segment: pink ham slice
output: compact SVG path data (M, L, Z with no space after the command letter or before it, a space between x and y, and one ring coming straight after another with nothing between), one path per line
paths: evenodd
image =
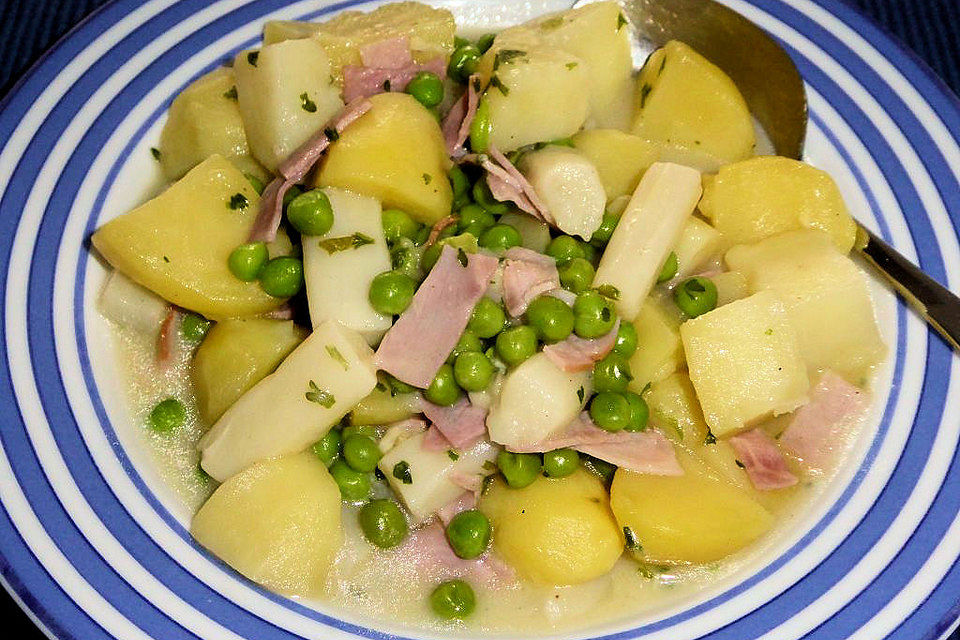
M423 450L431 452L446 451L454 448L452 444L435 425L431 425L426 431L425 435L421 444Z
M400 68L391 68L349 65L343 66L344 81L343 94L346 101L369 97L380 93L393 92L403 92L414 77L422 71L428 71L442 77L445 71L445 66L443 58L436 58L421 64L412 63Z
M439 519L444 525L448 525L452 518L463 511L467 511L476 508L477 502L477 496L476 492L468 490L452 501L442 507L436 512Z
M835 373L829 371L824 373L810 394L810 401L796 411L791 421L778 440L785 451L798 457L806 468L816 471L826 471L835 463L838 453L843 450L853 429L864 417L869 406L869 400L867 394Z
M350 103L322 129L315 134L296 150L278 166L278 175L265 189L260 199L259 210L249 236L249 242L273 242L281 221L284 196L291 187L304 179L331 143L331 132L335 132L334 138L338 136L351 124L368 111L373 105L363 98Z
M465 254L445 245L437 262L416 293L411 304L384 337L376 354L376 365L402 381L419 388L427 388L456 344L465 329L474 307L486 290L498 263L496 258L480 254ZM466 257L466 266L460 263L462 257Z
M467 397L461 397L455 404L446 407L427 402L423 402L423 413L444 436L455 449L467 449L486 435L486 428L485 424L486 410L471 403Z
M522 174L509 160L506 156L495 147L491 145L488 150L489 159L481 161L482 166L488 173L488 185L494 198L503 201L512 201L523 211L549 224L554 225L555 221L549 211L533 187Z
M458 557L448 543L444 529L439 523L433 523L414 532L404 544L403 548L416 558L418 566L440 578L446 579L455 577L470 578L484 585L491 586L503 585L515 579L514 571L490 551L475 560L465 560Z
M160 326L157 342L157 363L164 367L168 366L172 363L174 352L176 345L176 335L179 322L179 314L176 307L172 305L168 307L166 315Z
M594 339L585 339L573 334L561 342L545 346L542 351L552 363L565 372L577 372L591 369L595 363L610 353L615 345L620 323L618 319L613 329L604 336Z
M436 222L431 229L430 233L426 242L423 248L428 248L437 242L442 232L447 228L457 223L460 217L451 215L443 218Z
M738 458L743 465L748 476L755 488L762 491L774 490L790 487L798 483L798 478L790 471L780 450L773 438L763 430L758 428L729 438L728 442L734 450Z
M678 461L672 444L659 430L651 429L641 432L608 432L596 426L584 411L580 416L561 432L551 437L524 447L510 447L510 450L520 453L544 452L562 448L570 448L595 457L627 470L651 475L678 476L684 473Z
M514 247L506 251L502 282L503 298L508 313L515 318L523 315L531 301L542 294L561 287L555 259L523 247Z
M446 144L448 154L456 159L464 156L466 152L464 145L469 136L471 124L475 116L479 102L480 90L482 88L480 76L475 74L468 79L467 89L461 97L453 106L442 122L442 130Z

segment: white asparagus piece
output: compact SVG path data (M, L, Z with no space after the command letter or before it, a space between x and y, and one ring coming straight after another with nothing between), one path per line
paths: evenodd
M601 223L606 203L606 194L598 171L586 157L576 150L561 146L551 145L523 156L519 168L545 205L560 230L569 235L577 235L588 241Z
M130 328L140 333L152 333L158 330L166 314L169 305L158 296L130 279L115 269L109 277L100 294L98 308L104 316L121 326Z

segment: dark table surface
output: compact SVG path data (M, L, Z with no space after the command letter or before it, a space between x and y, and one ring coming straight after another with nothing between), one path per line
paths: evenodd
M956 92L960 95L960 0L843 0L873 18L921 58ZM41 54L84 17L108 0L0 0L0 95L4 94ZM0 617L11 638L18 640L41 640L44 636L33 628L29 620L5 594L0 594ZM950 640L960 640L959 631Z

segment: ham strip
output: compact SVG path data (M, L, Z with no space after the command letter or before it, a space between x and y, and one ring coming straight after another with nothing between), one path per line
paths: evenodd
M445 245L437 262L416 293L410 305L384 337L376 354L376 365L402 381L419 388L427 388L461 336L476 304L484 294L498 263L496 258L480 254L465 254ZM465 257L466 265L460 263Z
M454 404L447 407L437 405L425 401L423 405L423 413L444 436L455 449L468 449L486 434L485 418L487 413L485 409L475 406L466 397L462 397Z
M464 511L475 509L477 504L477 494L472 491L466 491L436 512L439 519L445 526L458 514Z
M787 467L786 461L776 443L771 436L761 429L757 428L731 437L728 441L745 468L747 474L755 488L762 491L773 490L790 487L798 483L798 479Z
M420 418L410 418L389 424L387 429L383 436L378 443L381 451L385 453L404 440L416 434L426 430L428 427L427 422Z
M531 301L542 294L560 287L560 282L555 260L553 258L522 247L513 247L505 253L505 262L502 281L503 299L508 313L515 318L523 315Z
M427 430L421 444L423 450L431 452L446 451L454 448L452 444L435 425L431 425Z
M249 242L271 242L275 240L282 216L284 196L292 186L303 180L332 142L328 132L334 131L338 136L351 124L368 111L373 105L363 98L350 103L323 128L306 141L278 166L278 177L269 183L261 196L258 214L255 220L249 236Z
M837 454L845 448L849 435L865 415L869 405L867 394L835 373L827 371L822 376L810 394L810 401L796 411L790 423L780 437L779 442L785 451L798 457L805 467L815 471L827 471L836 460Z
M619 318L613 329L604 336L594 339L584 339L572 334L563 341L553 344L544 346L543 352L552 363L565 372L576 372L588 370L593 367L594 363L602 359L611 352L615 344L620 322Z
M489 175L497 175L502 182L502 186L507 187L512 196L520 196L516 198L512 197L507 199L514 201L521 210L549 224L554 225L555 221L547 208L533 187L516 167L495 147L491 145L488 150L489 160L480 162L488 174L488 185L495 198L500 199L494 190L494 185L490 183ZM491 172L494 167L499 169Z
M678 461L672 444L659 430L651 429L640 432L608 432L596 426L584 411L580 416L558 434L539 442L522 447L510 447L511 451L523 453L546 452L561 448L570 448L605 461L627 470L651 475L678 476L684 473Z
M466 152L464 145L469 136L472 122L476 114L480 96L481 82L480 75L474 74L469 78L466 90L459 100L455 103L442 122L442 129L447 149L449 155L455 158L463 157Z
M344 82L343 94L346 101L350 101L386 92L402 92L416 75L422 71L428 71L442 77L445 70L443 58L436 58L421 64L410 64L401 68L390 68L348 65L343 66Z
M176 308L172 305L168 307L167 312L161 324L158 336L157 345L157 358L158 364L165 367L171 364L173 357L173 352L176 345L176 333L178 325L179 314Z
M459 218L460 217L451 215L443 218L436 222L431 229L430 233L427 240L424 245L424 249L428 248L436 243L441 233L448 227L458 222Z
M404 544L405 550L413 554L417 559L417 565L432 571L439 577L445 578L460 577L471 578L484 585L496 585L511 581L516 577L513 570L489 551L476 560L466 560L458 557L448 543L444 529L440 524L433 523L414 532Z

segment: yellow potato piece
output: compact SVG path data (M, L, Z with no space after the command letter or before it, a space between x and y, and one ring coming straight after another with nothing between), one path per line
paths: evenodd
M191 372L196 397L201 416L208 425L212 425L240 396L273 371L283 360L306 336L306 332L290 321L254 318L243 320L227 320L217 323L208 333L194 356Z
M703 444L709 432L693 386L686 372L676 372L661 380L653 383L644 396L650 410L651 420L662 428L665 433L690 447L694 447Z
M659 152L655 144L642 138L615 129L593 129L579 132L573 138L574 146L594 164L601 178L608 201L634 192L644 172L657 160Z
M855 238L856 226L847 209L840 191L829 174L799 161L775 156L764 156L723 167L716 176L705 176L703 197L700 203L700 210L724 236L728 246L739 244L753 243L783 232L804 229L818 229L827 233L841 252L846 253L852 248Z
M322 593L328 571L343 541L340 491L325 467L310 451L255 464L224 482L198 511L191 524L191 533L198 542L246 577L271 589L290 596L315 596Z
M607 494L598 478L581 469L563 479L538 478L534 483L523 489L511 489L501 480L495 481L481 500L479 509L490 518L494 532L493 537L495 548L505 560L525 577L540 584L563 585L582 583L608 573L621 554L623 547L621 534L609 508Z
M336 142L331 145L322 166L315 179L315 186L330 186L343 188L380 200L384 208L397 208L405 211L422 223L430 225L451 212L452 192L446 173L449 163L442 134L437 119L412 96L401 93L384 93L372 97L373 108L347 128Z
M773 516L745 492L736 488L709 472L706 466L690 453L678 450L678 457L685 471L683 476L672 477L638 474L620 469L616 472L611 489L611 506L619 525L624 528L628 544L633 540L635 556L649 563L664 564L701 563L717 561L749 545L769 530L774 520Z
M259 197L244 175L222 156L212 155L160 195L130 212L103 225L92 236L92 244L110 264L130 278L170 302L215 320L260 314L277 308L284 300L267 295L256 282L241 282L229 271L227 263L230 253L239 245L246 242L257 213Z
M629 362L633 378L630 383L630 388L639 394L648 384L664 379L683 365L684 359L679 333L679 322L665 310L663 305L655 300L647 298L633 323L637 333L637 348Z
M637 80L637 111L631 133L661 144L675 154L684 149L688 155L713 157L720 165L745 159L753 155L755 136L752 119L745 101L732 80L721 70L686 44L672 40L649 57Z

